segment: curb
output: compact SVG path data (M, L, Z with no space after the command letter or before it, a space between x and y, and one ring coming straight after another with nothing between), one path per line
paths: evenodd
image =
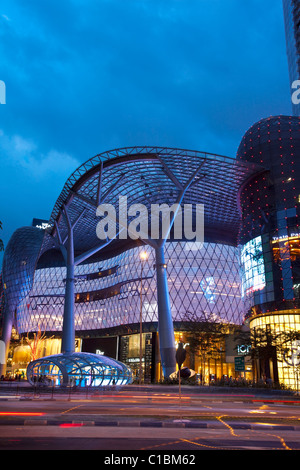
M13 426L49 426L72 427L90 426L93 427L125 427L170 428L199 429L217 429L224 427L224 423L218 422L198 422L192 421L188 422L164 421L129 421L125 420L121 421L104 421L82 420L72 420L38 419L8 419L0 421L0 425L4 426L8 425ZM246 423L227 423L225 424L234 430L267 430L265 425ZM269 430L294 431L300 430L300 426L286 425L273 425L269 424L267 428Z

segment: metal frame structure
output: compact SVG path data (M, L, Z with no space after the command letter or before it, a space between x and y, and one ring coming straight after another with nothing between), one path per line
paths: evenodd
M27 379L31 385L40 384L44 385L65 386L91 386L122 385L131 383L132 379L132 375L131 370L122 363L111 358L94 354L84 353L73 353L71 354L61 354L44 357L31 362L28 366L27 371Z
M109 203L117 207L119 196L126 195L129 204L143 203L150 211L152 204L203 204L205 209L204 219L206 240L236 246L240 222L240 215L238 202L239 192L245 181L262 170L258 165L218 155L194 151L161 147L134 147L114 150L97 155L82 165L70 176L55 204L49 222L51 228L46 230L39 255L39 259L49 251L53 257L62 255L67 269L65 294L62 351L67 354L74 353L75 337L74 310L74 268L100 251L103 257L109 257L114 250L128 247L129 241L119 236L122 228L119 226L115 239L100 242L96 233L97 218L96 211L99 204ZM164 376L169 376L176 368L174 334L167 281L164 245L175 220L172 216L167 236L158 240L148 238L134 241L136 245L149 244L155 251L155 265L157 282L158 328L162 365Z
M74 310L74 266L85 260L100 250L104 249L107 243L100 243L96 238L96 230L91 234L91 227L95 226L95 211L99 204L107 201L117 207L118 197L125 194L129 203L143 203L150 209L151 204L156 203L178 204L185 203L200 203L204 205L207 216L208 227L218 225L218 231L223 230L232 234L235 227L237 237L239 223L237 197L238 190L247 177L253 174L253 165L243 162L239 163L229 158L205 153L154 147L138 147L121 149L98 155L91 159L76 170L67 181L54 207L50 220L53 225L51 236L57 239L65 259L67 267L62 352L73 352L75 343ZM159 240L142 240L143 243L150 244L155 250L156 259L157 295L159 322L158 328L162 366L165 376L169 376L176 369L174 334L170 305L164 254L165 237ZM220 219L226 227L220 227ZM170 230L174 220L174 216L170 223ZM222 185L216 185L222 178Z

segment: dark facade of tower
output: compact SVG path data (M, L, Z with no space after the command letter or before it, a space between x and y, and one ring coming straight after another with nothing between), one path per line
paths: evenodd
M265 170L246 183L241 193L241 203L242 225L240 234L241 260L243 271L243 295L248 300L249 314L254 308L257 314L300 307L300 232L299 227L300 205L300 117L279 116L264 119L252 126L244 136L237 152L237 159L259 163Z

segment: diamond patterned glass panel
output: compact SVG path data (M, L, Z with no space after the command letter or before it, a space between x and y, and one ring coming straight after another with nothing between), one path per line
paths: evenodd
M107 260L80 265L75 269L75 327L77 331L90 330L98 330L118 326L139 323L141 274L143 268L143 322L154 323L158 321L155 265L154 251L148 247L149 259L141 264L140 256L141 248L133 248ZM197 313L201 317L206 313L218 319L241 324L243 311L239 270L238 249L231 246L206 243L201 250L193 251L189 243L181 242L168 242L165 249L172 316L174 321L181 321L187 312ZM17 313L17 326L20 333L35 330L39 324L42 331L60 332L62 328L66 269L62 267L50 267L36 270L32 289L19 306Z

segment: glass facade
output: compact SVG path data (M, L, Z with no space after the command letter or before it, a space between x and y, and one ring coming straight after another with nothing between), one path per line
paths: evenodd
M139 324L141 272L143 262L142 316L143 322L155 326L158 321L156 283L153 252L148 247L149 257L147 261L140 261L140 248L132 248L114 257L97 262L79 265L75 271L75 325L77 333L115 328L122 326ZM205 313L209 316L214 315L216 319L237 324L242 322L243 309L239 268L238 249L231 246L207 243L198 251L191 250L189 244L184 242L168 242L166 246L165 255L166 259L172 316L175 323L183 321L188 311L201 315ZM43 332L60 332L62 328L66 269L62 267L49 267L35 270L33 286L17 308L17 328L20 333L26 333L36 329L38 324Z
M134 378L138 378L140 361L139 352L139 327L141 303L142 298L143 343L142 364L144 380L148 382L162 378L157 332L158 316L155 264L153 249L148 247L148 261L140 261L141 248L136 247L124 251L113 257L79 265L75 271L75 308L76 352L88 351L94 354L104 354L119 360L131 368ZM203 316L211 320L234 324L241 324L243 320L243 302L241 290L239 251L238 247L222 244L206 243L200 248L188 242L178 242L170 241L166 243L165 251L172 316L175 328L181 330L183 322L187 320L190 314L194 314L194 320L201 320ZM15 311L15 326L20 336L31 338L38 328L45 333L45 338L40 343L37 358L41 358L61 352L61 336L63 321L66 268L62 266L50 266L49 260L43 258L37 265L22 291L23 299L19 301ZM224 345L224 355L207 362L197 359L193 366L200 377L207 382L219 374L231 376L235 375L233 358L226 362ZM10 373L26 373L26 366L31 356L29 345L22 341L11 345L8 361ZM55 371L59 374L58 369L50 364L39 361L37 370L47 370L47 376L54 380ZM19 281L17 281L15 297L19 294ZM109 348L104 344L108 341L113 341ZM60 380L57 375L56 382Z
M137 149L123 149L105 157L103 161L97 156L78 169L67 182L46 228L26 227L15 232L5 252L2 277L4 319L13 323L20 335L33 334L38 328L48 336L48 355L52 337L64 339L63 319L66 302L66 287L72 280L72 294L68 300L74 300L74 312L77 352L106 353L130 367L137 377L139 368L139 334L141 321L143 332L142 364L145 381L161 378L162 359L159 328L161 311L171 316L168 331L177 338L188 335L187 324L192 330L191 315L196 323L207 322L241 326L245 320L254 329L259 322L279 328L298 328L297 316L300 310L300 233L299 222L300 200L300 162L297 156L300 150L300 117L278 116L261 120L249 129L242 140L235 160L169 149L146 149L146 154L132 154ZM101 180L105 197L116 203L121 191L128 191L132 203L137 197L150 208L152 202L166 196L170 205L178 195L173 188L188 177L189 172L199 170L199 164L207 172L197 179L187 193L185 202L191 204L196 201L204 204L205 243L197 245L185 239L178 241L172 234L165 244L163 264L157 264L157 247L126 240L116 240L102 250L95 249L100 245L96 235L95 197L99 197ZM239 372L234 369L235 352L228 354L228 339L218 347L222 353L210 360L193 358L190 366L208 382L212 375L233 375ZM67 275L67 242L69 235L68 216L77 224L74 236L74 256L79 262L74 264L74 275ZM158 267L166 271L166 280L161 298L168 301L159 303L158 286ZM287 372L288 364L281 367L278 362L278 378L284 380L291 372ZM68 213L59 211L69 196ZM147 260L141 260L141 253L147 250ZM55 342L55 354L60 346ZM111 339L109 344L102 338Z
M260 285L260 289L253 289L245 292L246 303L245 308L248 314L251 314L251 306L261 313L283 309L287 307L296 308L300 307L298 294L299 274L299 257L298 248L299 244L300 184L300 163L297 155L300 149L300 121L298 117L279 116L262 120L250 128L243 138L238 151L237 158L261 163L264 170L249 181L243 188L241 192L241 205L242 221L239 242L242 254L248 252L247 266L243 270L243 276L251 276L253 263L258 274L258 262L265 281L256 277L256 282Z
M174 329L180 330L187 315L192 313L196 319L205 318L211 321L239 324L243 321L243 313L237 241L240 219L236 196L243 181L256 173L258 166L223 156L188 150L152 147L135 147L119 149L97 155L83 164L70 176L56 202L49 221L37 221L34 227L21 229L13 236L5 253L2 273L4 298L2 335L6 344L13 324L20 335L33 334L38 328L49 336L62 337L62 352L68 353L74 350L75 337L82 340L83 347L88 347L86 341L90 337L116 336L123 339L118 345L117 357L122 354L134 363L136 356L126 356L126 349L134 350L130 341L126 345L125 336L138 334L141 314L145 338L145 375L149 369L150 343L160 359L164 375L169 376L175 369ZM205 207L203 238L197 248L186 233L178 241L173 230L161 249L161 240L155 244L145 236L149 259L141 264L139 242L119 236L104 247L97 234L98 221L97 210L99 203L104 201L119 208L118 216L124 216L119 204L121 196L126 198L128 207L138 203L143 204L149 220L153 204L166 204L169 208L179 199L185 208L198 204ZM190 230L194 230L198 220L195 211L191 213ZM155 343L153 333L159 338ZM102 350L100 342L97 349Z

